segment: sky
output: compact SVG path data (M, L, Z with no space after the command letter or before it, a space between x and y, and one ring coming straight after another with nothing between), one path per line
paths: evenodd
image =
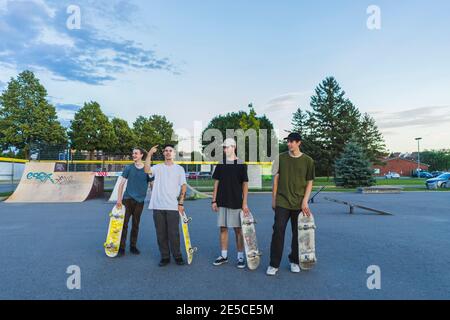
M206 126L209 120L216 115L244 109L251 102L259 115L266 114L280 132L291 129L292 115L298 107L308 110L311 96L316 86L327 76L334 76L350 99L360 110L373 116L385 138L388 151L411 152L417 150L416 137L422 137L421 149L450 149L450 2L446 0L370 0L311 1L293 0L188 0L144 0L140 1L108 0L0 0L0 90L4 89L10 79L25 69L33 70L47 90L50 102L56 106L61 122L67 125L76 111L87 101L97 101L108 116L124 118L131 124L140 115L148 116L155 114L165 115L177 129L186 129L192 132L196 122ZM373 4L380 14L374 16Z

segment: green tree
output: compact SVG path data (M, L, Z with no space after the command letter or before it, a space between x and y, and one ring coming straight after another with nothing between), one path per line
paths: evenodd
M332 174L334 162L342 152L345 145L352 137L355 129L359 124L360 113L356 107L345 96L345 91L343 91L334 77L327 77L315 90L315 94L311 98L311 105L312 111L308 111L308 125L310 129L310 135L313 141L318 144L318 148L314 149L318 153L312 155L315 159L320 159L320 164L328 177Z
M444 149L440 150L426 150L420 153L421 162L430 165L429 170L432 171L449 171L450 169L450 150Z
M245 131L249 129L254 129L257 131L258 143L257 149L263 147L259 145L259 130L266 129L268 134L266 143L264 144L269 156L271 151L271 141L272 137L276 138L273 129L273 123L268 119L266 115L258 116L252 104L248 104L249 111L240 110L242 111L228 113L224 115L219 115L213 118L203 132L201 137L203 137L206 130L211 129L216 129L220 131L224 140L226 137L226 129L237 130L241 129ZM249 140L247 137L246 142L246 160L248 160ZM204 148L214 141L201 141L203 148Z
M118 145L118 140L115 134L113 126L106 115L102 111L100 105L96 102L92 101L88 103L85 103L83 107L75 113L74 120L72 120L69 133L70 141L71 139L72 148L79 150L85 150L90 152L90 159L93 159L94 151L101 151L109 152L114 150L114 146Z
M15 80L13 77L0 97L0 146L5 149L14 147L23 151L26 159L29 157L30 149L34 148L41 149L51 146L64 145L67 143L67 135L65 130L57 120L57 114L54 106L49 103L47 99L47 92L45 88L31 71L22 71Z
M171 143L176 145L177 141L173 127L173 125L165 116L157 115L153 115L147 118L139 116L133 124L133 130L137 138L138 145L148 151L152 146L157 145L161 147L165 144Z
M304 111L300 108L299 107L293 115L293 118L291 123L292 127L292 131L295 132L302 133L300 134L305 135L308 127L307 125L308 115L306 111Z
M373 118L367 114L361 115L358 109L350 100L345 97L345 93L341 88L335 78L331 77L327 77L316 89L314 94L311 98L311 110L306 111L298 108L293 115L292 123L292 131L300 132L303 138L302 150L314 158L321 160L316 162L316 173L319 175L325 175L329 177L334 171L334 164L336 160L341 154L346 143L354 138L363 148L370 161L374 163L378 163L382 157L386 155L384 139L382 135L379 131Z
M349 141L345 146L344 150L340 157L335 161L335 168L336 180L340 181L343 186L349 188L369 186L376 184L372 174L373 172L370 161L367 158L361 145L360 145L355 141Z
M111 122L115 135L117 138L117 144L113 147L113 152L123 155L128 155L134 147L137 147L137 138L133 130L129 127L128 122L124 120L119 118L113 118Z
M359 143L363 147L364 151L369 159L373 163L379 164L383 161L381 159L387 155L386 148L383 136L379 131L375 121L369 114L365 113L362 117L359 126L359 134L354 135Z

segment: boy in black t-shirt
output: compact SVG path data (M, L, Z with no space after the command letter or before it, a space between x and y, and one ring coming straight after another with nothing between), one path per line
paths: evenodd
M218 226L220 230L221 255L212 263L217 266L228 262L228 228L234 228L238 253L238 259L237 268L245 268L244 255L244 248L240 216L241 209L247 215L249 211L247 204L248 183L247 165L236 157L236 142L232 139L226 139L223 145L225 159L224 163L216 166L213 176L214 181L214 188L212 206L212 210L218 213Z

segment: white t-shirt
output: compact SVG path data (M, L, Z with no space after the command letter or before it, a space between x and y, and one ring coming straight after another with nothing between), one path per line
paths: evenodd
M181 186L186 183L185 171L183 167L177 164L167 165L163 163L152 166L151 170L155 180L154 179L152 194L150 200L149 209L154 210L178 210L178 199L181 190Z

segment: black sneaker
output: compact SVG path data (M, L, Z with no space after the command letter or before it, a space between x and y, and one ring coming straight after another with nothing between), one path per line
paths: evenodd
M163 267L169 264L170 263L170 259L163 259L159 262L159 266L162 267Z
M136 248L138 247L130 247L130 251L132 254L139 255L140 253L140 251Z
M117 256L118 257L123 257L125 254L125 249L119 249Z
M176 264L180 266L185 265L185 263L183 259L182 258L179 258L175 259Z
M237 268L241 269L245 268L246 264L245 265L244 259L238 259Z
M220 256L214 261L213 265L218 266L228 262L228 258L225 258L221 256Z

